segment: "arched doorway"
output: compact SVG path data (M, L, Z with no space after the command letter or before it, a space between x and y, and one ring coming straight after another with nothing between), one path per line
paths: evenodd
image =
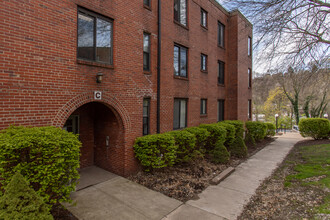
M121 119L117 112L107 106L99 102L91 102L86 104L85 104L75 110L67 119L63 127L66 130L78 134L82 144L80 162L81 168L84 168L95 165L103 169L113 172L118 173L118 168L123 167L122 160L118 160L123 154L122 146L124 142L124 131Z

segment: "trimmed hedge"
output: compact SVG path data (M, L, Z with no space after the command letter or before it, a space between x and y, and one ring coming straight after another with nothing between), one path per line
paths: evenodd
M228 123L220 122L218 124L226 129L226 135L224 145L227 147L231 145L232 145L235 140L236 134L235 136L236 131L235 133L235 127L232 125Z
M196 149L196 139L195 135L187 131L183 130L179 130L175 131L172 131L167 133L173 136L175 140L175 145L177 146L177 150L176 152L177 156L175 162L188 162L197 157L201 156L201 153L197 150Z
M66 202L70 201L70 193L75 190L76 180L80 178L77 169L79 166L80 147L81 145L78 136L58 128L52 127L17 127L13 126L0 132L0 184L2 189L7 186L15 173L19 172L25 177L32 187L43 199L47 204L52 205L61 202Z
M239 137L236 137L232 145L229 146L229 149L230 155L235 156L239 158L243 158L247 157L248 153L247 148L242 137L238 136Z
M159 134L149 135L137 138L133 147L137 158L145 169L147 172L154 168L160 168L164 167L171 166L175 163L176 157L176 152L178 147L175 144L175 140L173 136L167 133Z
M245 144L249 146L255 146L256 144L256 142L253 136L249 133L247 133L244 140Z
M250 134L253 138L255 141L259 141L265 138L267 133L267 125L261 122L253 121L249 121L245 123L245 125L247 129L248 134Z
M214 124L202 124L198 127L207 129L210 133L210 135L207 141L207 144L206 149L209 150L213 150L218 142L218 144L222 144L225 142L226 138L226 129L222 126L216 123Z
M276 128L274 124L272 123L264 123L267 127L267 131L266 136L270 137L275 135L276 133Z
M16 173L12 178L8 185L5 187L5 191L4 195L0 199L0 219L9 220L19 219L22 220L52 220L53 218L50 212L49 208L44 202L42 198L30 187L28 182L20 173Z
M185 131L187 131L195 135L196 139L196 149L202 153L205 153L205 148L208 137L209 139L210 133L207 129L198 127L189 127L191 128L186 128Z
M233 125L235 128L235 136L239 136L243 138L244 132L244 122L239 120L226 120L222 122L225 123Z
M230 154L227 150L227 149L223 144L221 141L217 141L219 142L216 142L214 149L210 151L210 154L212 162L217 163L228 163L230 159Z
M304 137L311 137L315 139L325 139L329 138L330 130L330 123L328 119L318 118L308 118L304 119L301 119L299 123L299 128L300 134Z

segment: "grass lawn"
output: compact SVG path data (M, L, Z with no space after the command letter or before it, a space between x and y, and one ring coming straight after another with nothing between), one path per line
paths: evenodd
M278 169L274 172L272 176L265 180L245 207L244 211L238 219L326 219L330 219L330 140L312 141L309 140L298 143L286 158Z
M312 186L323 189L329 192L330 188L330 144L323 144L325 145L320 145L304 146L300 147L299 151L302 161L303 162L294 166L294 171L297 173L286 176L284 186L289 187L295 187L296 185L307 186L305 187ZM330 195L328 192L324 199L324 202L314 209L318 213L330 214Z

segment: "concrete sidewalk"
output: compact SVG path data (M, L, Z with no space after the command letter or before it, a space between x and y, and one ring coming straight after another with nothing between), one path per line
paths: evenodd
M72 199L77 202L77 206L68 206L69 211L82 220L106 220L110 219L119 220L183 220L187 219L192 220L209 220L236 219L242 211L244 206L249 200L264 179L271 175L272 171L280 164L296 142L302 139L299 133L289 133L282 136L250 158L245 162L239 165L233 173L218 185L214 186L210 186L201 193L198 200L191 200L183 204L179 201L168 197L160 193L153 191L131 181L95 167L85 171L86 176L82 175L82 180L79 186L80 190L72 194Z
M247 204L250 199L264 179L270 176L273 172L283 160L296 142L303 139L299 133L287 133L277 138L276 140L243 163L236 167L235 173L233 173L218 185L214 186L210 186L199 195L199 199L194 201L192 199L185 204L183 204L162 220L176 220L187 219L191 220L208 219L213 220L232 219L236 219L243 210L244 205Z

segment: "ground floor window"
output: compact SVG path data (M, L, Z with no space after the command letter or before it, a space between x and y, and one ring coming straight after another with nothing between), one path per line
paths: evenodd
M224 110L225 100L221 100L223 99L219 100L218 101L218 121L223 121L224 119Z
M149 129L150 125L150 98L144 98L143 103L143 135L148 135L149 133L150 127Z
M201 99L200 114L202 115L206 115L207 113L207 99Z
M66 122L63 128L65 130L69 132L71 132L75 134L79 134L79 115L71 115Z
M187 99L174 99L174 110L173 123L173 127L174 129L178 129L187 127Z
M248 119L251 119L252 117L252 101L250 100L248 100Z

